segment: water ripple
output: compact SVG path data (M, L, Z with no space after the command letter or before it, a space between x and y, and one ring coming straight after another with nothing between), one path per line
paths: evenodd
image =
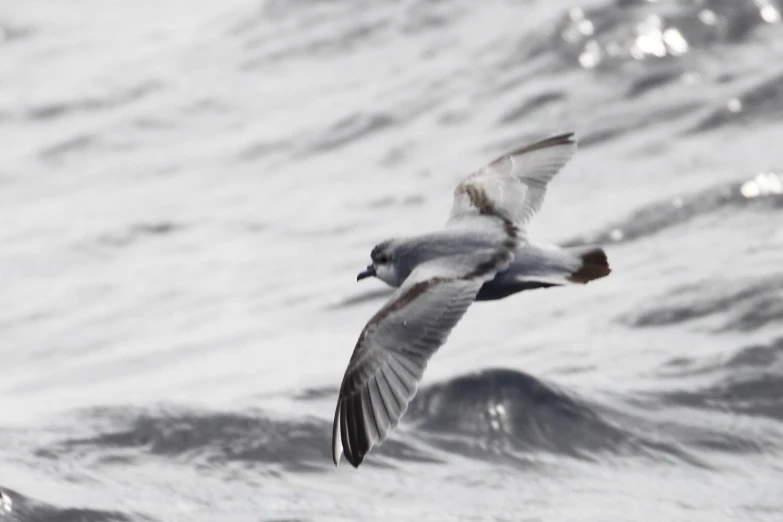
M562 246L574 246L599 243L624 243L648 237L675 226L681 225L698 217L729 207L741 208L758 205L777 210L783 207L783 172L767 172L759 174L748 180L730 183L648 205L640 209L621 221L602 230L566 241Z
M719 325L713 327L714 332L731 331L754 331L768 325L780 324L783 319L783 276L768 276L752 281L745 279L738 281L719 281L711 280L674 288L666 294L650 300L648 305L644 309L627 314L620 321L627 325L638 328L674 325L722 314L731 314L721 321Z
M7 512L0 511L0 520L10 514L11 520L18 520L28 522L156 522L156 519L146 515L137 514L133 515L115 511L109 511L97 509L60 507L25 496L18 492L4 488L0 493L3 502L0 506L0 510Z
M694 49L704 49L728 43L741 43L759 26L779 23L781 8L777 0L721 0L650 2L639 0L626 0L591 8L572 7L562 18L557 29L564 43L562 50L569 60L583 68L610 70L619 63L629 61L676 59L685 55Z

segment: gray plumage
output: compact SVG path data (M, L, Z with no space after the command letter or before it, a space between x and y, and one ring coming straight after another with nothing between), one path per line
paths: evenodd
M344 376L335 413L332 442L332 457L337 466L342 453L357 468L371 449L383 442L402 417L415 393L429 359L446 340L473 301L501 299L523 290L588 282L608 275L610 271L603 249L597 247L565 248L529 244L525 227L542 205L548 183L574 154L577 146L573 134L564 134L540 141L502 156L464 179L455 189L450 215L443 230L411 237L390 239L378 244L371 252L372 264L356 278L375 276L396 289L388 301L369 321L360 335Z

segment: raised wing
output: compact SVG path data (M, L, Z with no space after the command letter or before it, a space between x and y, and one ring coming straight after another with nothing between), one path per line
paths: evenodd
M343 379L336 408L333 427L332 456L337 466L342 452L354 467L358 467L373 446L380 445L399 422L415 394L429 359L445 341L473 301L482 284L508 265L512 255L507 251L497 250L463 256L443 258L423 264L416 268L385 305L369 321L360 335Z
M504 155L469 176L458 185L454 192L453 203L449 219L450 224L475 216L494 216L514 224L522 233L530 220L541 208L549 181L557 174L576 152L576 141L573 133L568 133L543 140Z

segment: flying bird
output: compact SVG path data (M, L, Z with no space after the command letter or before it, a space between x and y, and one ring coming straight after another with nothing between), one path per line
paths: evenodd
M370 253L372 263L356 277L358 281L373 276L396 289L386 303L369 321L360 334L342 381L333 424L332 457L337 466L343 453L353 467L357 468L374 446L380 445L397 425L415 394L429 359L445 342L472 302L502 299L523 290L587 283L608 275L610 270L605 252L598 246L564 248L552 245L534 245L527 241L526 225L542 206L548 184L576 152L577 145L573 132L542 140L504 155L463 179L454 190L451 212L443 229L410 237L388 239L375 246Z

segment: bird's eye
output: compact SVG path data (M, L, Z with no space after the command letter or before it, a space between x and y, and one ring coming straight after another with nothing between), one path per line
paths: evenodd
M377 259L378 263L383 264L387 263L389 259L387 255L386 254L382 254L377 257Z

